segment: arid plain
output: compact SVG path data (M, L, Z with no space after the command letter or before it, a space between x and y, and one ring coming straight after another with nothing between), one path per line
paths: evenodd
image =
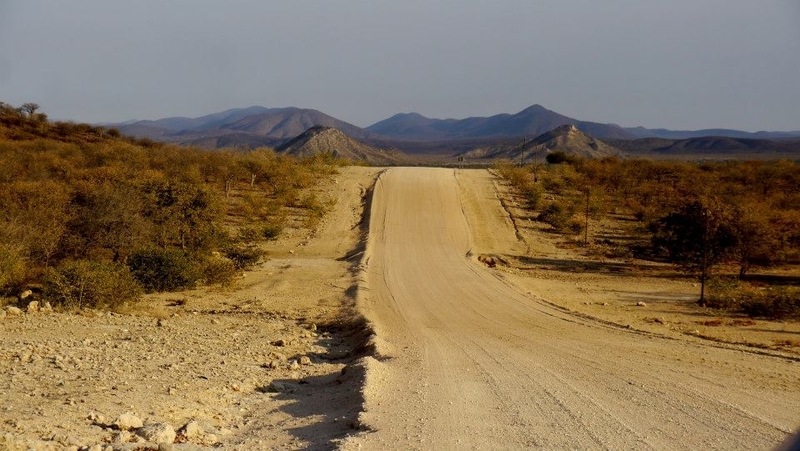
M0 449L158 449L159 436L146 439L127 423L132 418L174 433L173 449L500 449L771 449L800 425L800 359L797 322L740 321L692 306L698 287L670 267L596 258L557 243L557 238L526 222L516 208L505 184L487 170L344 168L324 187L338 202L314 231L290 231L267 247L268 259L231 286L149 296L144 304L128 312L87 314L34 312L0 318L0 386Z

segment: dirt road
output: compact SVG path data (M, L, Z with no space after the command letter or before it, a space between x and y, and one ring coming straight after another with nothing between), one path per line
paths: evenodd
M344 449L391 449L771 449L800 424L800 364L790 360L629 331L566 313L517 288L477 261L478 253L522 252L498 202L489 191L479 187L486 172L397 167L384 173L375 186L361 308L375 327L378 357L368 360L365 406L360 422L373 430L347 440Z

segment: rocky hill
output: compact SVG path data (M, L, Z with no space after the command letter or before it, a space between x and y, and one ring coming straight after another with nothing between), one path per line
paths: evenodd
M397 151L379 149L357 141L341 131L331 127L313 126L290 141L280 146L276 150L280 153L303 157L319 154L330 154L336 157L354 161L364 162L376 165L391 165L400 163L406 159L405 155Z
M622 156L623 152L618 149L582 132L573 124L559 126L538 136L530 141L514 143L505 143L493 146L481 147L463 154L466 158L475 159L507 159L518 160L522 158L529 160L544 160L548 153L559 152L583 158L600 158L612 156Z

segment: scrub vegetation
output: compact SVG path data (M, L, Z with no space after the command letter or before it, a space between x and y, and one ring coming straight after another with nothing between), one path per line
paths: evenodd
M554 232L575 236L575 243L601 249L606 257L635 257L671 262L698 278L701 283L700 304L761 317L779 318L800 316L800 292L793 277L769 277L765 270L800 264L800 167L793 161L673 162L611 158L588 160L573 157L569 159L551 159L547 165L519 167L507 161L496 162L495 170L514 187L530 210L533 218L549 224ZM617 221L628 232L624 240L614 240L594 234L592 241L586 228L600 218Z
M50 302L66 307L114 307L136 300L143 291L179 290L200 283L229 284L241 269L259 262L259 242L276 238L292 220L307 228L315 226L332 204L310 190L319 179L335 174L337 163L330 155L301 159L280 155L265 147L246 152L228 149L210 151L124 137L115 129L68 122L52 122L32 103L16 108L0 102L0 291L0 295L13 296L27 289L41 290Z

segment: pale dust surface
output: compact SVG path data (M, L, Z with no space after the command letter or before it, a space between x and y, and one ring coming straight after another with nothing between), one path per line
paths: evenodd
M497 199L497 186L486 171L419 168L393 168L382 174L376 184L359 306L375 330L376 355L366 362L365 406L359 422L368 431L344 440L345 449L771 449L800 424L800 364L789 356L757 354L753 349L702 341L680 334L674 337L619 326L612 321L601 321L556 305L582 293L603 299L611 281L583 287L581 278L562 276L537 277L518 269L490 269L477 261L482 253L507 258L555 258L560 251L554 244L526 239ZM629 304L637 296L688 296L690 287L643 280L640 285L618 287Z

